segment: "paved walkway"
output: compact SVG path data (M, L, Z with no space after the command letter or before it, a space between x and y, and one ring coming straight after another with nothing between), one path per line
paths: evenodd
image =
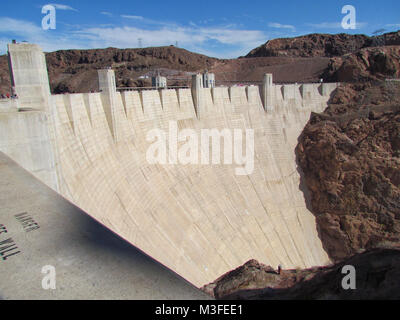
M0 152L0 299L172 299L208 299L203 293L172 272L124 241L36 179ZM46 274L42 274L42 268L49 265L55 267L56 275L56 290L44 290L41 283Z

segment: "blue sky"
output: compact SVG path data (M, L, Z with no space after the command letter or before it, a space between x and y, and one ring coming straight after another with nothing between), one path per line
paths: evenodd
M0 54L6 53L6 44L14 39L36 43L42 46L45 51L52 51L62 49L80 49L113 47L124 48L135 48L139 46L139 37L143 47L176 44L180 47L200 53L222 58L231 58L246 54L252 49L271 39L279 37L290 37L312 33L360 33L370 35L376 30L382 28L388 31L400 30L400 0L369 1L365 0L333 1L298 0L275 1L263 0L197 1L189 0L150 1L124 0L70 0L49 2L32 0L2 0L0 15ZM341 21L344 16L341 12L344 5L352 5L356 8L357 30L345 30L341 28ZM41 26L43 17L42 5L53 4L56 8L56 30L43 30Z

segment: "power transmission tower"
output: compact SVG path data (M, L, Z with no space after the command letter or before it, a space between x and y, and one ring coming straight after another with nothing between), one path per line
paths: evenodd
M138 47L141 48L143 47L143 39L142 38L138 38Z

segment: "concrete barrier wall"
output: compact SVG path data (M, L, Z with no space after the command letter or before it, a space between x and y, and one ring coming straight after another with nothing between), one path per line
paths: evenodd
M273 109L265 111L258 87L209 88L200 90L196 108L190 89L113 93L93 93L50 96L48 111L14 112L0 113L0 150L7 154L65 197L122 237L199 287L213 280L253 258L276 267L281 263L285 268L323 265L329 261L318 236L314 216L307 210L303 193L300 189L300 179L294 153L298 137L309 119L311 111L320 112L326 108L329 94L336 86L309 85L274 85ZM148 164L145 154L152 143L145 138L151 129L163 129L168 134L170 121L176 121L179 129L192 129L199 134L202 129L253 129L255 137L255 170L250 176L236 176L237 165L200 165Z
M0 99L0 113L3 112L14 112L18 110L18 99Z
M51 132L50 134L49 116L47 113L38 111L22 112L13 111L9 112L0 112L0 150L6 154L12 159L18 163L24 168L30 172L36 177L52 188L58 190L57 175L55 169L55 161L53 152Z

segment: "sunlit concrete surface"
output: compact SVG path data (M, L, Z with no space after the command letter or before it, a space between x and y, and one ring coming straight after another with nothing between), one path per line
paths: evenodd
M285 268L308 267L327 264L329 260L318 236L315 219L307 207L302 188L294 151L299 137L312 112L322 112L337 84L305 84L279 85L273 83L272 75L265 75L263 86L201 88L201 75L194 77L192 89L116 92L113 70L99 70L100 93L53 95L43 97L48 90L47 85L37 91L37 84L49 83L41 77L32 79L38 97L30 107L29 100L21 100L19 111L0 112L0 149L42 181L127 241L170 268L196 286L201 287L251 259L276 267L280 264ZM198 135L202 129L254 129L255 159L254 171L248 176L236 176L237 165L214 165L150 164L145 157L151 143L145 138L151 129L161 129L168 133L171 121L176 122L179 129L194 129ZM23 70L39 69L38 74L43 75L43 64L28 65L33 61L40 61L40 54L35 45L30 52L32 59L23 59L30 48L28 44L16 44L9 47L12 56L24 66ZM40 100L49 102L42 107L29 111Z
M144 254L117 236L39 181L0 152L0 299L164 299L208 299L208 297L177 275ZM55 267L56 275L56 290L45 290L42 286L43 278L48 274L42 274L42 268L48 265Z

